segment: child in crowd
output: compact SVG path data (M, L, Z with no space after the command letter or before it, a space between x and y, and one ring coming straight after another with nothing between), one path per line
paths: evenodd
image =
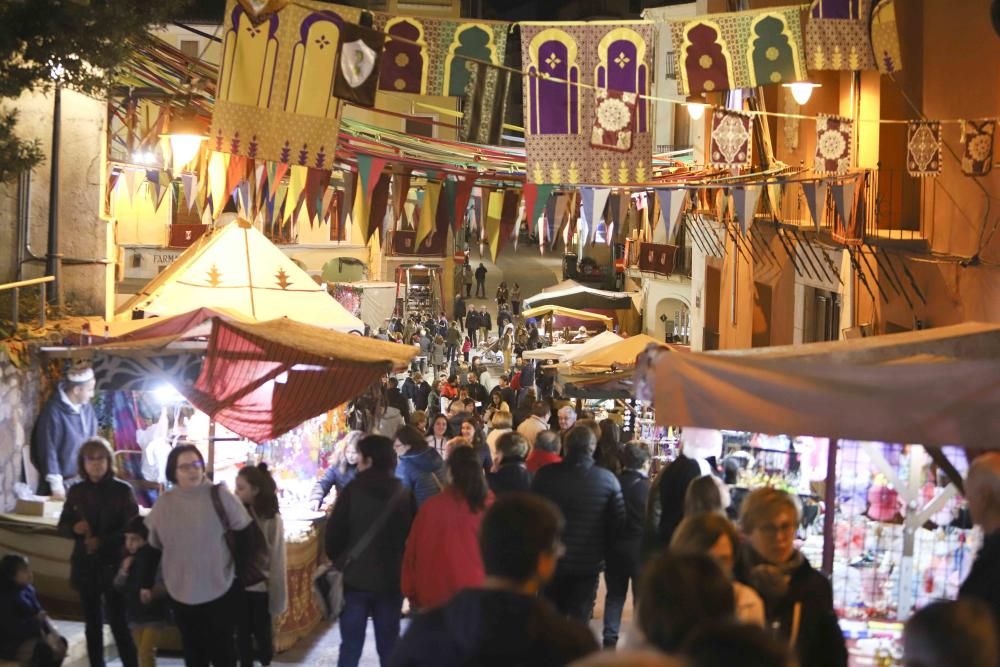
M126 549L129 555L123 560L114 581L114 586L124 594L128 624L136 646L140 667L151 667L156 664L156 651L161 641L161 631L169 622L166 590L158 571L155 577L156 583L153 588L144 592L142 583L151 569L158 568L159 552L148 544L148 530L142 517L137 516L130 521L124 532Z
M263 535L267 545L257 564L261 573L266 574L263 582L246 587L245 600L237 626L239 656L241 667L252 667L255 658L264 666L270 664L274 653L273 642L272 622L285 611L287 604L286 571L286 554L283 523L280 515L276 484L265 463L254 466L245 466L238 474L235 485L235 494L243 503Z
M0 659L15 661L20 664L42 667L57 667L62 664L67 652L67 641L55 631L41 606L32 583L33 575L27 559L19 555L9 554L0 559Z

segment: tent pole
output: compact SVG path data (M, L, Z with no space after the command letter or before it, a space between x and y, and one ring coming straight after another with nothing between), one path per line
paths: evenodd
M214 420L210 420L208 432L208 459L207 470L206 472L209 478L213 478L215 466L215 440L216 424Z
M839 447L839 439L831 438L828 442L827 471L825 486L824 500L825 506L823 532L824 537L822 557L822 572L828 577L832 577L834 561L835 531L836 477L837 452Z

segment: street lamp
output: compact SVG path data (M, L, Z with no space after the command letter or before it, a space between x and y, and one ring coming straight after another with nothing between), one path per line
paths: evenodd
M197 155L203 142L208 138L204 131L202 126L191 111L184 110L175 118L170 119L166 131L161 134L161 138L167 138L170 143L174 169L177 169L191 162Z
M805 81L783 84L784 87L789 88L794 99L800 105L805 105L811 97L814 88L821 87L821 84Z
M699 120L703 117L705 108L704 98L699 96L689 96L684 104L691 119L695 121Z

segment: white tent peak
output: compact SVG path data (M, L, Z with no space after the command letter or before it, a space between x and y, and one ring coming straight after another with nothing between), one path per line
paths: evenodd
M195 307L224 308L238 313L250 320L264 321L285 317L296 321L345 332L364 330L364 323L350 313L305 271L254 227L245 221L240 220L205 234L117 311L116 319L131 318L134 310L142 310L146 316L168 316L189 311Z

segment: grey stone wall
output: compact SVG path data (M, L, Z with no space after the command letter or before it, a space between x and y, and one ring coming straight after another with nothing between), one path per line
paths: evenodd
M37 353L32 355L32 360L26 369L18 369L4 354L0 352L0 511L11 511L15 505L14 484L21 480L22 456L27 456L31 431L40 406L44 382Z

